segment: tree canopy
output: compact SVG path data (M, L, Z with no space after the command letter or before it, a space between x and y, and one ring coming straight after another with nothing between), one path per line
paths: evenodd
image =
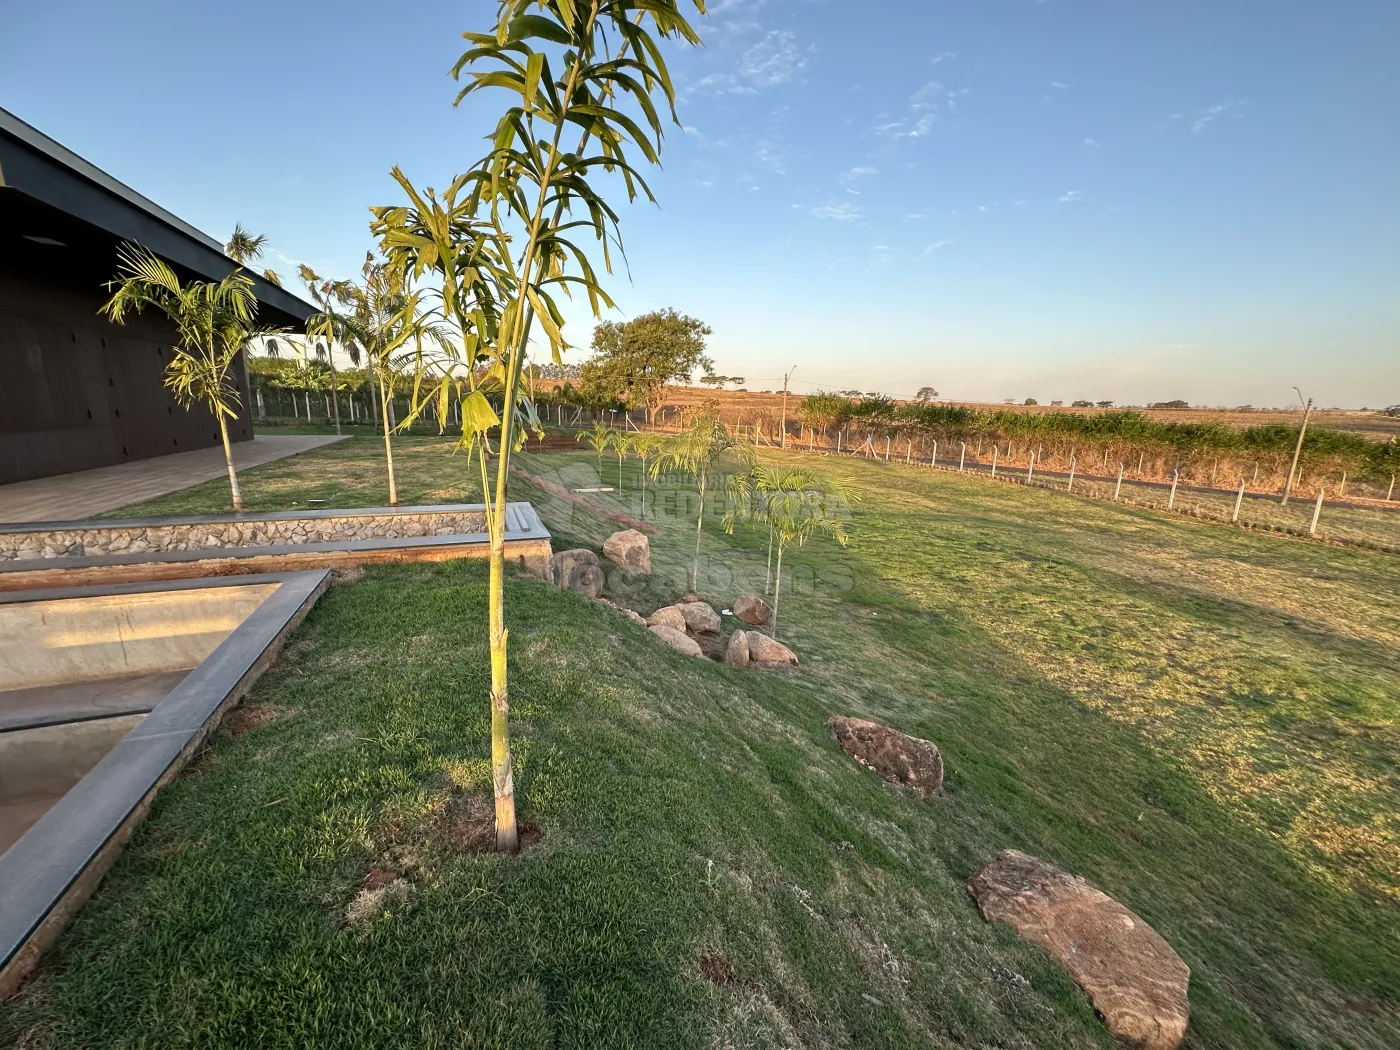
M588 396L646 407L649 418L663 405L668 384L688 379L698 367L708 375L713 373L713 363L705 354L705 339L712 330L698 319L681 314L671 307L638 316L627 322L602 321L594 330L592 344L593 356L582 365L582 386Z

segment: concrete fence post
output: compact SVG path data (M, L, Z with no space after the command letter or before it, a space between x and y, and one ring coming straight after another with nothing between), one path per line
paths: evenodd
M1387 502L1391 502L1394 490L1396 478L1396 474L1392 473L1386 499Z
M1338 492L1338 498L1340 499L1344 498L1345 487L1347 479L1347 472L1344 470L1341 480Z
M892 440L891 436L887 434L887 443L885 455L885 461L889 462Z
M1319 519L1324 497L1325 490L1320 486L1311 521L1309 533L1312 537L1316 535Z
M1231 522L1237 524L1241 508L1242 501L1245 490L1245 479L1242 477L1233 510Z
M930 467L936 467L937 446L938 444L935 438L932 443L932 450L930 463Z
M964 469L966 446L966 442L961 442L961 449L960 453L959 466L958 468L961 473ZM1392 487L1393 485L1393 477L1392 479Z
M837 434L836 449L836 453L838 456L841 454L842 430L838 428Z
M1169 499L1168 510L1174 509L1174 503L1177 489L1179 474L1178 470L1174 468L1172 482Z
M995 479L999 448L994 445L991 467L991 477Z
M1036 455L1033 451L1028 454L1028 465L1026 479L1026 484L1031 485L1033 478L1033 473Z
M1073 453L1070 458L1070 466L1068 483L1067 488L1067 492L1072 492L1075 475L1076 465L1076 460Z
M906 465L910 465L912 462L912 437L907 439Z
M1124 471L1124 464L1120 462L1120 469L1117 477L1117 481L1114 492L1114 499L1116 502L1119 498Z

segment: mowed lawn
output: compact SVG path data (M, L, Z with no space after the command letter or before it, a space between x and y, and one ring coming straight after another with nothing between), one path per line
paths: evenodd
M1081 874L1146 918L1192 966L1190 1047L1393 1047L1400 1044L1400 599L1400 560L893 464L821 459L858 494L847 550L824 538L786 556L780 634L803 658L794 673L738 671L674 654L608 608L522 578L508 585L517 787L523 815L542 838L517 858L470 852L471 831L489 796L484 574L476 563L377 568L330 590L247 701L252 710L158 798L152 817L19 998L0 1008L2 1037L22 1047L253 1046L284 1047L1107 1047L1090 1005L1047 956L980 918L963 884L997 850L1018 847ZM884 784L835 749L823 724L832 712L864 715L937 742L948 764L944 795L928 803ZM382 504L372 442L357 440L247 473L249 496L289 505L317 486L347 504ZM657 571L649 582L613 580L618 596L645 612L680 595L693 543L690 493L677 481L647 495ZM740 528L726 536L715 517L704 533L699 590L718 606L764 581L765 537ZM561 547L598 544L616 525L521 482L512 497L534 499ZM404 491L416 499L468 498L465 464L428 439ZM591 453L550 453L519 463L572 489L599 485ZM639 516L637 466L626 464L619 493L592 496ZM403 881L356 922L346 912L362 891L397 875ZM603 459L603 483L617 486L616 460Z

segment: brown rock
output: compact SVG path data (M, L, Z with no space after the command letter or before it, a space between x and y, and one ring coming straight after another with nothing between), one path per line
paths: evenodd
M603 544L604 555L628 573L647 575L651 574L651 564L648 538L642 533L634 528L614 533Z
M774 639L757 631L746 631L746 635L751 663L760 666L795 666L799 663L796 655L787 647Z
M693 633L719 633L721 626L719 614L708 604L702 601L678 602L674 607L679 610L684 618L687 630Z
M859 762L877 772L887 781L909 786L924 798L929 798L941 789L943 774L943 762L938 748L930 741L910 736L871 721L834 715L828 719L827 726L834 731L838 745Z
M602 595L604 578L597 555L586 549L574 549L553 554L549 561L549 581L561 588L597 598Z
M1045 949L1083 988L1118 1044L1143 1050L1173 1050L1183 1039L1189 1019L1188 985L1190 970L1168 943L1136 914L1081 879L1037 858L1008 849L969 879L968 887L985 920L1006 922L1019 936Z
M725 664L735 667L747 667L750 662L749 648L746 632L737 629L732 634L725 652L724 659Z
M674 606L668 606L656 610L646 621L648 626L664 625L682 632L686 631L686 619L680 610Z
M703 657L703 653L699 644L684 632L663 624L657 624L647 628L651 633L681 652L697 657Z
M768 624L771 613L768 603L762 598L756 595L741 595L734 600L733 607L733 615L740 620L755 626L762 626Z

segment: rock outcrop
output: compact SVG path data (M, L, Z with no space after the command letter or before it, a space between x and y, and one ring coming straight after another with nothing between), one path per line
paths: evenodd
M725 651L724 662L727 666L738 667L747 667L750 662L750 655L746 632L737 630L732 633Z
M664 625L684 633L686 629L686 620L681 611L674 606L668 606L656 610L647 620L648 626Z
M588 549L574 549L553 554L549 561L549 581L561 588L597 598L602 595L604 580L603 572L596 554Z
M680 611L686 623L686 629L693 633L719 633L721 626L719 614L708 603L701 601L684 601L673 606Z
M666 643L679 651L695 657L703 657L702 649L697 642L682 631L663 624L649 626L648 630Z
M748 631L746 634L751 664L763 667L795 666L799 663L796 655L787 647L774 639L757 631Z
M833 715L828 719L827 726L832 730L841 749L862 764L877 772L887 781L910 787L925 799L941 790L943 775L943 762L938 748L932 742L905 734L872 721Z
M755 595L741 595L734 600L733 607L733 615L738 619L754 626L764 626L769 622L771 611L769 605L762 597Z
M613 533L603 544L604 555L627 573L639 575L648 575L652 572L648 538L642 533L633 528Z
M1119 1045L1145 1050L1173 1050L1183 1039L1189 1019L1189 968L1165 940L1133 912L1082 880L1040 859L1008 849L971 877L967 885L985 920L1005 922L1022 938L1045 949L1082 987Z

